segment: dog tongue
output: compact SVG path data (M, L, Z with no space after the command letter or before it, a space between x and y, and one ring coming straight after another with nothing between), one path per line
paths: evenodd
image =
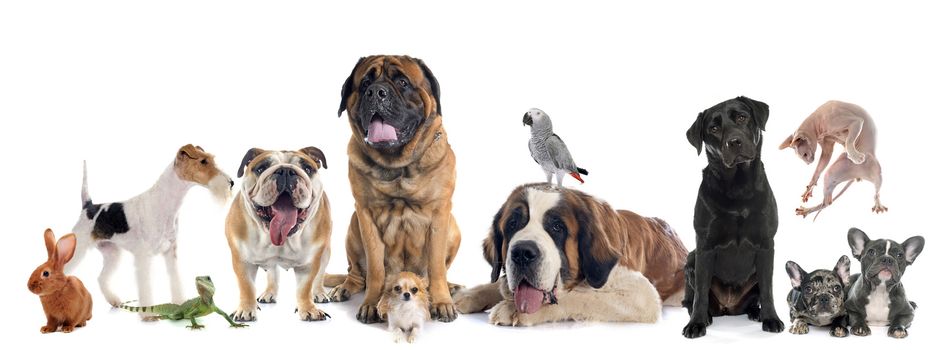
M383 122L380 118L376 118L376 119L372 121L369 127L368 134L367 138L369 142L376 143L376 142L393 141L397 141L397 135L396 128L390 125Z
M270 230L271 241L275 246L282 246L289 233L297 223L298 211L294 206L291 197L287 195L281 195L278 199L271 207L273 215L270 224Z
M519 312L531 314L536 313L541 307L543 303L545 293L544 292L533 287L527 283L523 282L517 288L514 294L514 296L516 307Z

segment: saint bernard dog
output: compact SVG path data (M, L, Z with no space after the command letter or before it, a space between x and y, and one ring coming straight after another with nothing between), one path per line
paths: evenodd
M660 219L643 217L629 211L615 210L607 203L582 192L565 188L554 188L545 183L522 185L514 190L495 216L488 236L483 243L484 256L492 267L491 283L460 292L456 296L457 309L463 313L480 312L491 308L490 322L497 325L524 326L563 321L656 322L660 317L662 304L678 306L683 296L684 275L683 270L688 252L677 235L666 222Z

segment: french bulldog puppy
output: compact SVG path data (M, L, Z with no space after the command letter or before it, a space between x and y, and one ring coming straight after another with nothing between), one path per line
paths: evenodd
M851 228L848 233L848 242L854 255L861 263L861 272L851 277L846 307L851 333L860 336L870 335L870 326L888 326L888 336L896 338L904 338L908 335L907 330L913 320L915 304L907 300L901 279L907 266L912 264L921 252L924 245L924 238L920 236L911 237L900 244L894 241L886 239L870 240L864 232L856 228Z
M848 335L846 311L844 307L849 286L850 268L850 258L844 254L838 261L832 270L819 269L809 273L805 272L797 263L790 261L786 263L786 270L791 279L793 288L789 293L787 299L790 310L792 325L788 331L793 334L807 334L810 326L831 326L830 335L836 337L844 337Z

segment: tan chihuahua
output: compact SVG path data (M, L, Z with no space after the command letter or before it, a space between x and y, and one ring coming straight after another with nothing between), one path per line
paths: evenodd
M386 316L388 324L388 330L392 332L395 342L399 342L405 339L409 343L413 343L419 332L424 327L424 322L430 318L429 309L430 303L427 293L427 280L410 272L402 272L387 283L383 294L378 304L379 315Z

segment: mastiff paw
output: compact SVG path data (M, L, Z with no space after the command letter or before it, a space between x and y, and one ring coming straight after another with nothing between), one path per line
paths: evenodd
M360 322L368 324L382 322L376 306L372 304L366 303L361 305L357 314L356 317Z
M432 304L430 308L432 318L441 322L450 322L456 319L458 315L455 305L451 302L447 303L436 303Z

